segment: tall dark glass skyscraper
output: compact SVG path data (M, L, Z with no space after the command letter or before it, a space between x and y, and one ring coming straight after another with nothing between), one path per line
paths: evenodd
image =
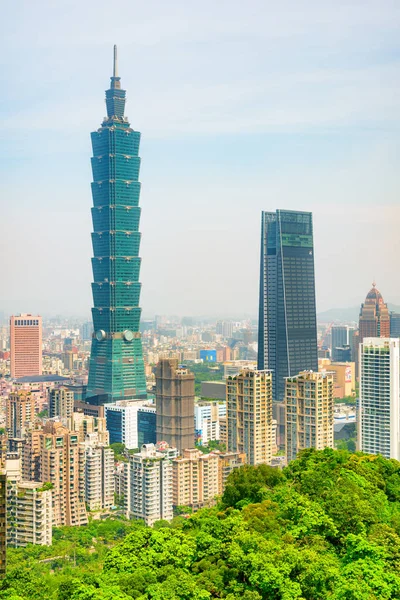
M273 371L273 400L281 401L284 397L284 377L297 375L302 370L318 370L314 259L312 214L307 212L277 210L276 213L262 211L260 284L258 355L258 369L269 369Z
M124 114L126 92L122 90L117 70L117 54L114 46L114 69L110 87L106 92L107 116L98 130L91 134L93 152L92 165L93 179L92 188L93 206L92 210L93 230L92 238L94 257L92 261L94 282L92 286L94 306L92 310L94 330L90 361L87 400L93 404L102 404L124 399L146 397L146 385L141 337L139 331L140 314L139 301L140 292L139 273L140 268L139 247L140 242L139 223L140 216L139 199L140 191L139 174L140 162L139 153L140 133L133 130Z

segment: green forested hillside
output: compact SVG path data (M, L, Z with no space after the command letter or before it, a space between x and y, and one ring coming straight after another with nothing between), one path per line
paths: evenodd
M11 551L8 575L1 585L0 597L9 599L106 600L153 599L158 600L219 598L253 600L331 599L362 600L400 598L400 463L377 457L327 449L322 452L307 450L282 473L264 465L257 468L244 467L232 474L219 506L200 511L186 519L179 517L170 524L160 522L152 529L136 523L101 523L77 530L58 531L55 547L50 549L31 548ZM61 554L61 558L39 563L46 555L51 556Z

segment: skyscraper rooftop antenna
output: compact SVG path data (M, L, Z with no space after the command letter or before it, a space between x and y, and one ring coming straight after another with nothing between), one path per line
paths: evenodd
M118 64L117 49L117 45L114 45L114 49L113 66L113 77L118 77Z
M117 45L114 45L113 54L113 74L111 78L111 89L121 89L120 78L118 75L118 64L117 49Z

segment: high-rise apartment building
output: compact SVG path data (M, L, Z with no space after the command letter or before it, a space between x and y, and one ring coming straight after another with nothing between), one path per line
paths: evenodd
M43 432L41 426L39 424L27 430L24 442L21 446L21 467L22 479L26 481L40 481L40 464L42 440Z
M173 460L172 463L173 481L172 485L173 493L172 497L174 506L188 506L195 510L213 502L216 496L221 493L219 485L219 456L215 453L204 454L200 451L196 449L185 449L182 456Z
M287 378L285 383L286 425L286 448L287 462L294 460L300 450L312 447L319 450L329 447L334 447L334 416L333 377L329 372L322 372L304 371L293 377Z
M368 293L365 301L361 306L359 320L359 341L361 344L365 337L381 337L386 338L390 336L390 316L388 308L383 299L382 295L376 287L374 282L371 289Z
M92 261L94 281L92 285L94 305L92 310L94 333L92 342L87 393L88 401L93 404L103 404L131 398L146 397L146 384L141 335L139 331L140 312L139 301L140 290L139 275L140 268L139 247L140 243L139 222L140 216L139 199L140 191L139 174L140 162L139 153L140 133L132 129L124 113L126 92L122 89L117 70L116 46L114 49L114 69L110 89L106 91L107 116L98 130L91 134L93 151L92 166L93 175L92 192L93 200L92 217L94 230L92 237L94 257Z
M25 435L30 423L32 423L35 417L35 396L30 391L20 390L22 391L11 392L7 400L6 413L6 425L8 436L12 438L23 438Z
M78 442L85 442L89 435L91 439L95 439L97 443L108 446L110 442L109 437L109 433L107 429L105 417L97 417L85 414L81 412L73 412L71 416L67 421L67 425L70 430L78 433Z
M177 359L161 359L155 370L156 380L156 438L158 442L165 441L169 446L177 448L180 453L185 449L194 447L194 411L195 377L185 366L179 365Z
M172 471L171 452L162 452L160 445L147 444L142 447L140 452L130 456L130 517L136 519L143 520L147 525L152 526L156 520L171 520L173 516L172 493Z
M52 527L53 523L52 514L52 492L47 486L40 482L22 481L17 482L9 494L8 513L9 520L8 535L8 545L15 547L24 547L29 544L46 545L50 546L52 543Z
M10 317L10 370L12 378L18 378L28 376L36 376L42 374L42 317L29 314L21 314Z
M90 436L94 434L89 434L88 439L85 444L85 499L87 507L91 511L95 511L103 509L109 509L114 503L114 453L112 449L90 441Z
M386 458L400 460L400 342L399 338L365 337L360 345L360 380L359 401L357 422L358 428L358 449L369 454L380 454Z
M41 438L40 481L53 483L52 495L53 507L53 522L54 526L71 525L82 525L88 522L85 504L85 450L79 442L77 433L71 431L59 422L48 421L44 426Z
M52 418L56 417L67 418L71 417L74 411L74 393L68 387L64 386L60 386L50 390L49 395L49 417Z
M261 371L245 369L239 375L227 378L227 430L228 450L246 455L247 463L253 465L264 463L270 464L272 459L272 375L270 371Z
M260 283L258 350L258 370L268 369L273 371L273 400L282 401L284 397L285 378L296 374L303 370L318 370L317 332L316 317L313 233L312 213L277 209L276 213L262 212Z

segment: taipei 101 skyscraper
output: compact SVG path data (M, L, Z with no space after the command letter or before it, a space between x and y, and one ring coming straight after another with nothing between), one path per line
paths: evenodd
M126 92L121 87L117 64L117 49L114 45L114 67L110 88L106 92L107 115L99 129L91 134L93 152L92 165L93 178L92 189L93 204L92 213L93 229L92 240L94 256L92 260L93 276L92 288L94 305L92 310L94 331L92 342L87 393L87 401L92 404L107 404L121 399L146 398L146 384L141 337L139 327L141 310L139 306L140 289L139 276L141 260L139 256L140 235L139 230L140 210L139 206L140 186L139 178L140 160L139 155L140 133L133 130L124 114Z

